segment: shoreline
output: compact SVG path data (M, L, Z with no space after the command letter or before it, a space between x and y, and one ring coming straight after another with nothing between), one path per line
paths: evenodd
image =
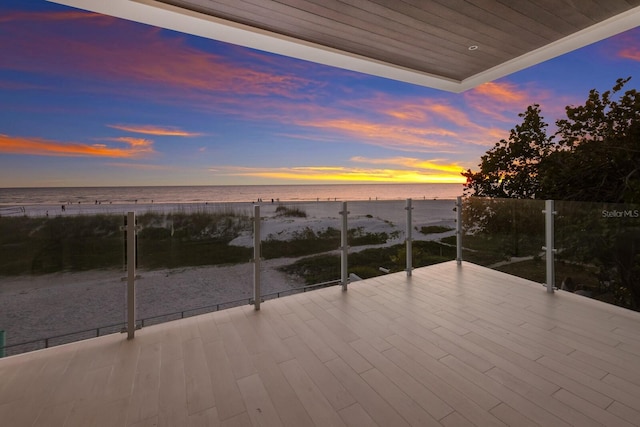
M56 205L52 204L26 204L22 205L6 204L0 204L0 218L25 216L30 217L53 217L83 215L124 215L128 212L134 211L138 214L151 213L167 214L177 212L182 213L223 212L229 210L235 210L251 212L256 204L268 212L280 205L310 208L333 204L339 206L346 201L349 206L370 206L374 204L401 203L406 203L406 199L390 200L341 200L337 198L333 200L282 201L277 199L265 201L227 202L211 202L169 203L165 202L151 203L81 203ZM455 203L455 199L411 199L414 206L426 203Z
M162 186L78 187L6 188L0 188L0 209L13 207L47 205L57 207L63 205L93 205L99 203L103 205L116 204L120 205L156 203L183 204L253 203L259 200L266 202L273 200L289 203L324 201L402 200L409 198L416 200L431 200L454 199L465 191L462 184L443 183L425 184L384 183L366 184L348 183L346 184L322 184L238 185Z

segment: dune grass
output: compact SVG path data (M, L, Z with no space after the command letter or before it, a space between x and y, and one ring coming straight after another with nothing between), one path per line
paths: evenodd
M349 254L349 263L348 272L355 274L364 279L385 274L378 269L383 267L393 272L404 271L406 267L406 251L405 246L400 244L389 247L367 249L362 251ZM286 273L296 275L302 278L306 284L315 284L340 278L340 255L330 254L324 254L302 258L290 265L279 268ZM432 241L413 241L413 264L414 268L430 265L455 259L455 248Z
M67 271L85 271L95 269L124 269L124 234L121 229L125 219L120 215L80 215L76 216L40 217L0 217L0 275L44 274ZM137 216L138 231L138 268L154 269L227 264L247 262L253 257L253 248L233 246L228 243L243 233L252 232L252 219L245 212L224 211L208 212L203 210L192 212L155 213L149 212ZM297 257L335 250L340 246L340 230L332 228L317 232L306 228L297 232L292 239L285 241L269 239L262 242L264 258ZM369 233L361 227L348 230L349 246L383 244L391 237L386 233ZM283 214L299 216L301 211L288 210Z
M285 205L279 204L275 210L276 216L291 217L295 217L306 218L307 216L306 212L298 207L290 207Z
M124 232L120 229L125 219L119 215L77 215L79 216L37 217L0 217L0 275L44 274L66 271L83 271L95 269L119 269L124 267ZM205 212L188 213L179 212L170 214L148 213L137 216L137 222L141 229L138 234L138 267L157 268L234 263L249 260L252 251L248 248L231 247L227 244L242 231L250 227L250 217L228 212L209 213Z

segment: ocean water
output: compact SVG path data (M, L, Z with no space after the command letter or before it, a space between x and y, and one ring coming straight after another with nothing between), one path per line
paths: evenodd
M314 201L401 200L409 198L416 200L449 200L461 195L463 188L462 184L334 184L332 185L269 185L223 186L151 186L129 187L23 188L0 188L0 206L16 206L106 203L110 204L153 203L205 203L254 202L260 199L264 201L278 200L283 202L288 201Z

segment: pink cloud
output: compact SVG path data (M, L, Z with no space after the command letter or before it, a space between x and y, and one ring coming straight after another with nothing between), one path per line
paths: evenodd
M640 61L640 27L627 31L610 38L603 47L602 54L609 57L615 56L616 59L623 59L635 61Z
M34 12L18 11L7 13L1 16L0 17L0 23L19 22L19 23L30 22L41 22L64 21L95 19L111 19L99 14L90 12L69 10L71 11L51 12Z
M313 83L308 80L292 74L273 72L271 67L254 62L252 67L238 65L222 57L187 45L183 37L169 36L163 31L104 16L82 12L53 12L23 13L3 17L5 34L0 40L0 50L4 53L0 59L0 67L23 71L38 72L83 78L100 78L112 83L122 83L123 88L142 85L160 88L165 92L173 92L173 96L188 96L190 92L202 91L240 95L245 94L261 96L273 95L292 98L299 97L297 90ZM74 32L68 32L68 22L74 19ZM38 21L38 25L28 25L34 21Z
M640 47L636 46L630 46L628 47L623 49L619 52L619 56L626 59L630 59L636 61L640 61Z
M332 129L338 133L342 132L351 138L360 136L375 140L376 145L405 150L417 149L421 151L438 147L447 151L454 149L461 150L466 145L490 146L509 132L504 127L493 125L493 119L482 112L471 109L467 112L447 99L427 99L420 97L395 97L385 94L378 94L369 98L348 100L344 105L348 108L340 115L325 117L316 114L315 119L307 121L303 124ZM359 109L362 113L358 114Z
M0 51L7 53L0 58L0 67L31 72L41 71L60 76L100 80L100 85L85 85L94 91L106 91L148 98L161 102L257 120L268 120L313 130L319 140L335 141L347 138L351 141L405 151L431 152L460 150L465 144L491 145L506 133L504 129L492 126L445 100L432 100L419 97L394 98L381 94L360 98L354 95L350 101L324 105L308 101L314 97L314 91L328 84L300 77L289 73L272 71L282 67L280 58L253 52L250 63L233 62L226 58L188 45L182 36L167 36L167 32L108 17L80 12L67 13L24 13L4 18L7 37L0 38ZM116 124L110 126L124 131L152 135L195 136L199 134L174 128ZM479 101L506 99L513 103L519 99L515 88L489 86L476 94ZM288 61L294 67L307 67L304 62ZM69 20L74 20L74 33L67 31ZM494 112L477 110L481 115ZM25 25L37 20L39 25ZM96 26L106 31L95 31Z

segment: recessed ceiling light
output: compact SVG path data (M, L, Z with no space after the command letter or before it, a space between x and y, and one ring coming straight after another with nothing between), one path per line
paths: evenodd
M473 51L478 49L478 46L476 45L472 45L468 47L468 50Z

